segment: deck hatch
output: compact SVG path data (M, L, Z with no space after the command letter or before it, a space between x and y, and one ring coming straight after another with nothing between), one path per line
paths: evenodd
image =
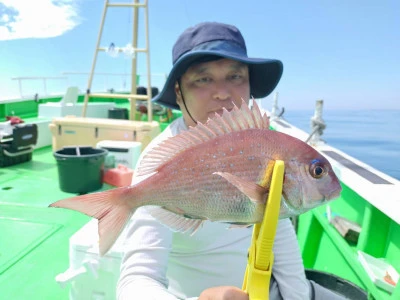
M62 226L49 223L42 223L31 221L0 217L0 275L20 260L60 228Z
M346 167L350 169L367 180L374 184L392 184L392 183L375 174L359 165L344 157L338 153L333 151L327 150L321 152L329 156Z

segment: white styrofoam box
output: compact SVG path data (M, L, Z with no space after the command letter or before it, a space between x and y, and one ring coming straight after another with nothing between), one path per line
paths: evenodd
M371 280L373 282L379 287L391 293L394 291L395 287L384 280L385 276L389 275L396 285L399 281L400 274L389 264L381 259L378 259L359 250L358 253L358 257L360 262L364 268Z
M38 111L38 116L51 118L56 117L62 117L70 115L78 116L82 116L83 108L83 103L74 103L76 104L57 102L47 102L49 103L39 104ZM93 102L87 104L86 117L95 118L108 118L108 110L115 107L115 103L109 102Z
M31 123L33 123L37 124L38 135L37 142L34 148L40 148L44 147L49 146L52 144L52 135L49 126L51 119L47 118L39 118Z
M120 141L104 140L97 143L96 146L98 148L102 148L108 150L108 155L114 156L115 162L115 166L121 164L131 169L135 169L138 160L142 150L142 142L126 141Z
M123 231L111 249L102 258L99 254L98 220L94 219L86 224L71 237L69 243L69 269L62 273L56 276L56 281L63 287L71 283L70 296L70 300L85 300L89 299L106 300L116 300L116 288L120 272L120 266L123 254L123 248L126 235L126 231Z
M10 135L12 135L13 129L12 124L11 126L11 121L9 120L10 121L0 122L0 137Z

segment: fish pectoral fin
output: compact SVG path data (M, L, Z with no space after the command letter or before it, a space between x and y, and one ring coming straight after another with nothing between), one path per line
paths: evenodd
M253 182L248 181L241 178L237 176L227 172L214 172L213 174L219 175L225 179L230 183L237 188L243 193L252 201L257 203L261 203L265 204L267 197L268 189L261 186Z
M172 230L176 232L180 232L184 233L188 232L192 235L199 229L205 220L203 219L197 218L194 216L186 217L170 211L161 207L147 207L149 213L161 223L166 226Z

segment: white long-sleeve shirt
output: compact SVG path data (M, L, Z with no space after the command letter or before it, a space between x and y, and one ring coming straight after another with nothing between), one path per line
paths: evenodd
M121 264L121 272L117 290L118 300L139 299L147 300L154 299L160 300L185 299L199 296L202 291L208 288L216 286L242 286L247 260L248 249L251 243L252 227L229 229L227 224L206 221L202 227L193 235L174 232L157 221L148 211L148 207L141 207L135 213L127 230L127 244L126 251ZM309 286L304 274L304 268L296 236L292 225L289 219L284 219L279 221L273 249L274 254L273 275L283 299L309 299ZM163 131L143 152L142 156L152 148L166 138L176 135L187 128L182 118L179 118ZM134 178L135 183L142 178Z

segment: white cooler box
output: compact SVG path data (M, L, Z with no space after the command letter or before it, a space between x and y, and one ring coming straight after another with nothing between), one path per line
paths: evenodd
M125 231L123 231L119 238L110 250L105 256L100 257L98 247L98 220L93 219L84 226L70 238L69 249L69 258L70 264L68 270L56 276L56 280L62 288L70 284L70 300L112 300L116 299L116 287L120 272L120 266L123 254L123 243L125 239Z
M97 143L96 147L108 150L108 155L114 157L114 162L115 166L121 164L131 169L135 169L138 160L141 153L142 147L142 143L138 142L118 141L107 140Z
M155 121L149 122L114 119L90 118L68 116L61 118L54 118L49 126L52 134L52 139L53 151L57 151L65 146L76 146L80 145L96 147L97 143L104 140L133 141L142 142L142 150L148 145L150 141L160 133L160 128L159 123Z

